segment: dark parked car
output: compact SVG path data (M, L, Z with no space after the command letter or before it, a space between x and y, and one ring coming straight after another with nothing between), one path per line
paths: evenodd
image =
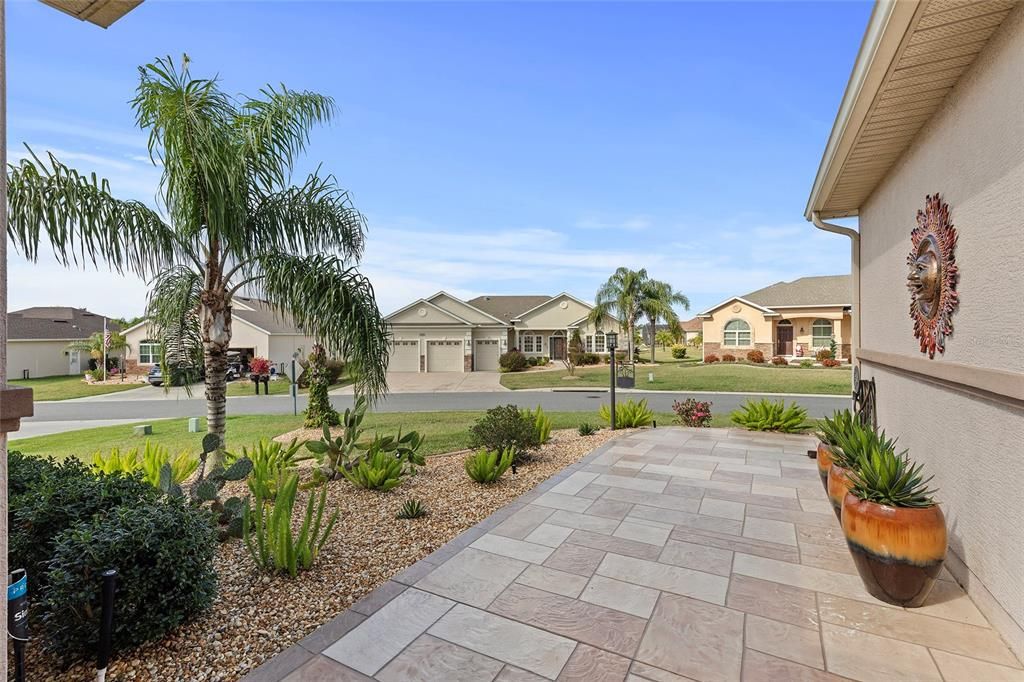
M187 371L188 368L171 368L171 386L179 386L184 384L186 380L186 375L191 374L194 378L196 373ZM150 384L157 387L162 386L165 380L160 364L153 366L150 370L147 379ZM205 368L200 368L196 379L200 381L205 379ZM229 367L228 374L228 380L230 381L237 377Z

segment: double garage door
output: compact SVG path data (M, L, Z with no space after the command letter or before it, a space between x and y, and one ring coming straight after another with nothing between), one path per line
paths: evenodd
M464 341L440 340L426 340L426 372L464 372ZM389 371L396 372L418 372L420 368L420 342L415 340L393 340ZM499 340L475 340L474 345L474 369L478 371L498 371Z

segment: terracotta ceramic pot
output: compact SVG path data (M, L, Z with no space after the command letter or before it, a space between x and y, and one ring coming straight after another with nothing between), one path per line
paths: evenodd
M818 442L816 459L819 475L823 485L827 492L828 486L828 474L832 464L832 454L831 447L823 442Z
M868 592L879 599L897 605L911 607L921 606L927 597L941 569L947 551L947 532L943 513L938 505L925 508L898 508L861 500L849 492L844 499L841 518L842 526L857 569Z
M826 486L828 497L837 516L841 520L842 509L844 500L852 485L852 481L849 477L849 470L839 466L837 463L833 463L830 468L828 473Z

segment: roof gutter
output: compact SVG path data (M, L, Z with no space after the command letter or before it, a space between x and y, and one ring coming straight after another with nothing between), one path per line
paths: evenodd
M824 231L845 236L850 239L851 249L852 304L851 321L851 352L850 357L851 365L855 363L861 345L860 330L860 309L861 305L860 286L860 236L859 232L850 228L822 221L817 211L813 211L810 218L813 225L817 228Z

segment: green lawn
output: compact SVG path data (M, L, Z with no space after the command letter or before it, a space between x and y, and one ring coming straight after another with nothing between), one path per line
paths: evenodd
M483 411L460 411L455 412L380 413L367 415L364 424L371 435L376 429L383 433L394 433L401 427L403 431L416 430L425 435L424 452L429 455L468 448L469 429ZM132 436L132 424L95 428L18 440L10 444L11 449L31 454L61 458L76 456L88 459L96 451L118 447L122 449L141 446L147 437ZM252 443L263 437L270 438L302 426L302 416L278 415L238 415L227 417L227 445L230 450ZM148 438L167 447L174 453L187 448L197 452L203 434L187 433L187 418L152 421L153 434ZM603 426L597 415L595 405L595 412L549 412L554 428L576 428L584 421ZM665 425L672 423L675 415L659 412L655 417L659 423ZM729 426L728 415L715 415L713 426ZM200 421L205 429L205 420Z
M227 396L256 396L254 383L249 378L241 378L227 384ZM276 381L271 381L268 383L270 395L290 395L290 388L291 382L286 378L283 377ZM329 390L333 390L345 386L351 383L351 379L343 378L331 386ZM298 393L303 394L308 393L308 388L300 388ZM264 395L264 388L261 383L260 391L260 395Z
M58 376L24 380L12 380L8 383L16 386L32 388L34 400L39 401L62 400L99 395L139 388L142 384L129 382L114 384L93 385L85 383L79 374L69 376Z
M849 394L851 380L849 368L836 369L762 366L722 363L707 365L694 362L673 362L655 366L637 364L636 387L640 389L662 390L826 394ZM608 365L594 367L577 368L576 379L562 379L569 374L565 371L540 371L505 374L501 378L502 385L511 389L530 389L554 387L608 387L610 379ZM654 382L648 382L648 373L654 373Z

